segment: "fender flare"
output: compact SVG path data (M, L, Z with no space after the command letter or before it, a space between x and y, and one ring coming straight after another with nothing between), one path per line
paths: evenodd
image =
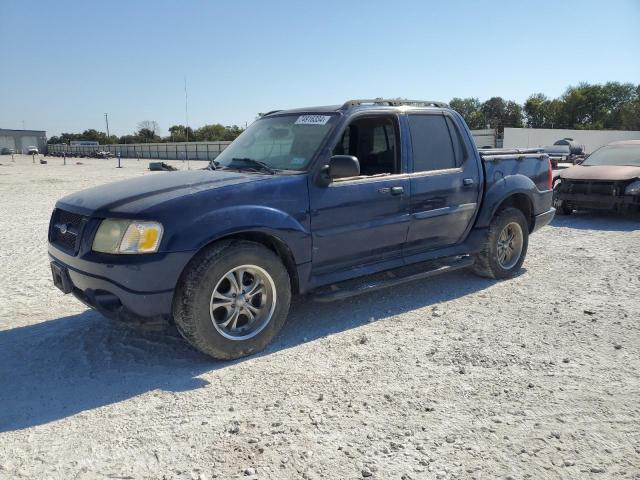
M486 193L476 224L479 227L488 227L498 209L508 198L518 194L524 194L529 201L532 213L534 204L533 198L534 194L539 192L534 182L529 177L519 174L514 175L508 175L495 182Z
M285 245L291 253L296 264L300 264L310 261L311 253L311 235L309 229L296 219L282 211L271 207L256 205L241 205L227 207L213 210L195 218L188 228L179 233L180 238L190 238L188 242L198 251L215 241L236 234L253 232L271 236ZM180 239L175 239L180 243Z

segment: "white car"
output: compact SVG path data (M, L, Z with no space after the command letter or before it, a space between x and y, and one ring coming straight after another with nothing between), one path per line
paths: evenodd
M39 151L37 147L33 146L29 146L28 148L27 146L27 154L31 155L38 154L39 154Z

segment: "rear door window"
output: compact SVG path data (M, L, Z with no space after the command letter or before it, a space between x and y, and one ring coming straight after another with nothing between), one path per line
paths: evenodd
M457 158L461 158L460 145L455 152L449 127L446 122L445 117L441 115L432 115L408 114L411 135L413 155L413 172L431 171L455 168L460 164Z
M456 126L451 118L447 116L446 120L452 140L455 158L456 166L461 166L465 161L467 156L465 147L461 137L459 128Z

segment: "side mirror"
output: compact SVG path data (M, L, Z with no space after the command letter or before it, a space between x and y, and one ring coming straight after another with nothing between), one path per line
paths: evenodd
M333 155L329 161L329 174L331 179L338 178L342 178L358 176L360 175L360 167L358 157L347 155Z
M329 164L323 166L319 180L319 184L323 186L328 186L333 179L360 176L360 166L357 157L348 155L334 155L329 160Z

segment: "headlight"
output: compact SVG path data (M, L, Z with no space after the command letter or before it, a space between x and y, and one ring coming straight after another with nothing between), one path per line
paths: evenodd
M640 195L640 180L636 180L630 184L625 188L625 194L628 195Z
M114 254L129 254L152 253L157 252L163 232L163 227L159 222L110 219L106 219L101 222L93 242L92 250L99 252Z

